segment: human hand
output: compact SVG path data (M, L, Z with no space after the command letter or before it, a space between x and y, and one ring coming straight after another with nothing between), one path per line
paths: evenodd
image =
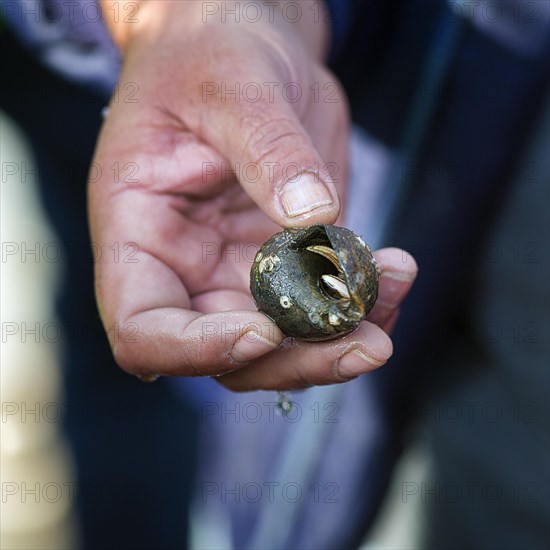
M249 273L254 254L250 252L282 227L337 222L347 174L347 112L344 98L338 92L328 104L310 92L312 85L321 91L336 81L316 59L322 56L325 29L322 22L304 21L294 26L283 20L233 23L214 18L204 22L201 2L146 2L136 30L112 29L125 53L121 81L139 84L139 104L112 102L96 149L95 166L105 167L133 165L139 168L135 181L115 183L109 169L89 185L89 215L93 242L105 250L115 242L136 248L135 263L125 263L103 254L96 263L96 292L102 318L108 332L116 360L125 371L144 377L159 375L218 376L221 383L233 390L271 389L282 390L344 381L382 365L391 356L392 342L385 332L395 320L397 307L410 288L417 270L413 259L395 248L376 253L382 272L379 302L358 331L337 340L319 343L297 341L283 349L278 348L285 336L268 317L257 311L249 292ZM223 83L229 91L249 83L259 84L265 94L256 102L222 92ZM301 100L292 103L279 92L289 81L303 91ZM237 165L235 179L226 172Z

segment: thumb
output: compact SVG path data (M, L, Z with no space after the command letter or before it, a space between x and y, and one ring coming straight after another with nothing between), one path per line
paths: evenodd
M229 161L238 181L255 203L276 223L285 227L297 227L318 223L334 223L339 215L340 202L333 178L293 109L284 102L263 102L251 103L237 100L227 104L216 101L214 105L207 106L208 114L208 128L202 128L202 137ZM221 177L227 171L227 167L219 167Z

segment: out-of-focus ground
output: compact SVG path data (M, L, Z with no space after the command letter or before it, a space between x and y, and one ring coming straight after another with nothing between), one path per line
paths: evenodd
M53 297L64 267L57 257L56 238L48 224L43 212L37 190L37 174L32 156L24 137L14 123L0 112L0 164L2 169L0 185L2 262L0 269L2 343L0 373L2 410L0 448L2 500L0 504L0 549L78 549L78 531L72 508L76 488L70 454L60 432L63 400L59 368L62 351L60 329L53 311ZM399 463L391 488L375 526L360 550L404 549L411 550L417 548L422 521L421 506L403 496L404 483L426 479L428 460L423 447L419 445L408 452ZM213 527L196 525L193 534L192 547L201 548L201 530Z

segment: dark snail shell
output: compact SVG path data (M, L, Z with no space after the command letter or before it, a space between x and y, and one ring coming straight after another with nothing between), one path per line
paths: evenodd
M257 253L251 271L251 292L258 308L272 319L287 336L319 341L341 336L354 330L374 306L378 293L379 271L370 249L359 236L348 229L329 225L315 225L302 229L288 229L275 235L264 244Z

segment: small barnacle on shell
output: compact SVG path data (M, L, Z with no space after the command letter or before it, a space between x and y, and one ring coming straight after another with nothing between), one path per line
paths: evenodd
M292 306L292 302L290 300L288 296L281 296L280 301L281 306L286 309L290 308Z
M264 244L257 253L251 272L251 292L259 309L273 319L286 335L311 340L323 340L346 334L355 329L373 307L378 295L379 271L370 249L359 236L345 228L328 225L314 225L303 229L289 229L275 235Z

